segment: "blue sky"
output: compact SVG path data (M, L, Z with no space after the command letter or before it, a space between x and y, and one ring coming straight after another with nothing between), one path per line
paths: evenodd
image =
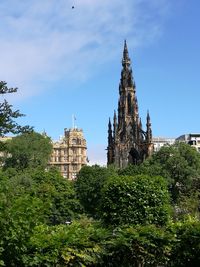
M34 126L36 131L41 132L45 129L48 135L55 140L63 134L64 128L72 127L72 114L75 114L77 127L82 128L88 145L88 155L91 163L106 164L107 131L108 118L113 116L113 110L117 109L118 93L123 45L126 38L132 63L133 73L136 83L140 117L145 125L146 111L150 111L153 132L154 136L176 137L185 133L200 132L199 120L200 80L200 18L199 14L200 6L200 1L194 0L99 0L0 0L0 79L6 81L10 87L18 87L18 93L9 97L9 101L18 109L27 116L17 122Z

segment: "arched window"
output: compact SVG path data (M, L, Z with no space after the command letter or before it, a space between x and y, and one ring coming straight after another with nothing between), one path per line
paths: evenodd
M77 143L77 139L75 138L72 139L72 144L76 145Z
M132 164L137 165L139 161L139 154L137 150L133 148L132 148L129 153L128 160L129 164Z

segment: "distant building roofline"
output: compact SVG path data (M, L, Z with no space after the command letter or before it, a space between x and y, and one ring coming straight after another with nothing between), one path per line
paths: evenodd
M64 128L64 131L72 132L73 131L79 132L83 132L83 129L82 128L78 128L74 127L76 128Z

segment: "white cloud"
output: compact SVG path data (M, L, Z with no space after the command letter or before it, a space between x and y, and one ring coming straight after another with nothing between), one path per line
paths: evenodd
M82 0L78 1L54 0L32 0L27 1L23 0L8 0L0 2L0 66L1 80L5 80L11 85L20 87L20 97L27 97L39 93L42 89L40 82L43 81L43 84L58 80L64 76L68 79L79 78L80 81L86 79L92 72L96 63L101 64L115 57L121 45L116 45L127 37L129 46L135 46L147 44L155 40L162 33L162 23L166 15L168 9L167 0L108 0Z

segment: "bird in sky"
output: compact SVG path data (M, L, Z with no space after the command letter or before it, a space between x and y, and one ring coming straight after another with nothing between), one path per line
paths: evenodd
M73 9L76 7L72 6L72 10Z

